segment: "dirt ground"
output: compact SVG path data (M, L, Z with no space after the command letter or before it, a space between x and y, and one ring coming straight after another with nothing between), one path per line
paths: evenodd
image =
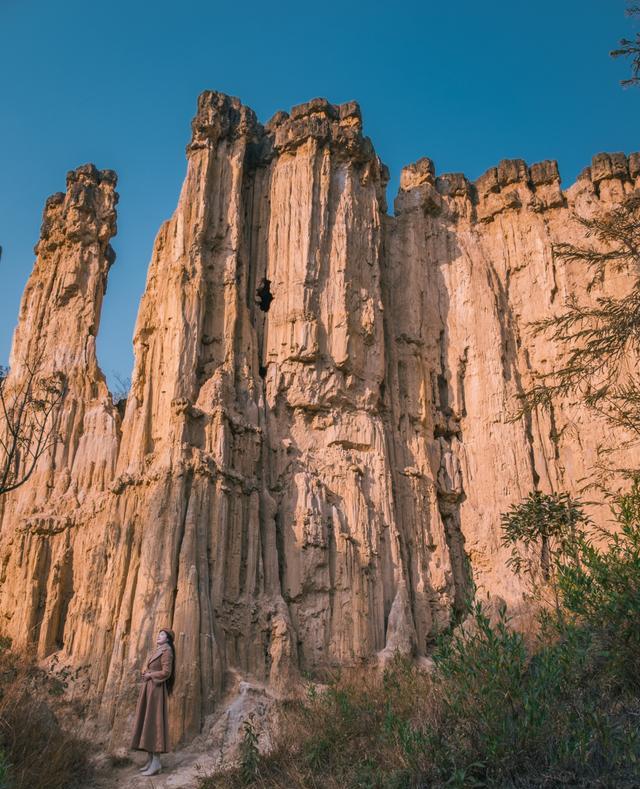
M163 771L152 777L141 776L138 769L146 763L146 754L142 752L128 751L115 755L102 752L95 756L96 773L81 789L134 789L138 787L150 789L196 789L199 779L229 765L235 761L243 734L243 726L245 719L251 721L258 736L258 746L262 751L270 747L270 729L274 699L262 684L237 680L232 686L220 706L220 711L209 719L202 734L195 738L191 744L183 749L160 755Z
M196 789L199 778L214 771L217 767L216 758L203 754L196 754L183 751L161 755L161 762L163 766L162 772L152 777L141 776L138 769L147 761L144 753L136 754L127 762L120 760L113 762L107 760L103 766L98 769L96 774L82 789L135 789L144 787L148 789Z

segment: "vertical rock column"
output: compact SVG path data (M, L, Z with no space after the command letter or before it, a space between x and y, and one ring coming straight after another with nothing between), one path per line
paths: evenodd
M108 270L116 257L109 243L116 230L116 176L111 170L99 171L89 164L68 173L66 193L58 193L47 199L34 269L24 291L11 354L8 387L19 385L26 372L25 365L37 365L41 375L63 372L67 388L53 428L60 438L40 460L29 482L1 500L2 529L1 534L2 574L0 578L0 609L3 619L3 631L13 638L15 646L36 645L41 657L61 647L67 639L66 612L73 593L78 562L74 557L88 494L95 500L111 481L117 456L119 419L97 361L95 345Z
M310 671L369 657L402 632L406 651L415 648L415 629L409 601L411 590L404 534L397 519L383 409L385 355L380 278L384 189L388 174L363 133L359 107L354 102L337 106L318 99L275 116L266 126L274 157L261 184L262 196L257 198L260 231L256 239L256 281L268 280L273 299L259 329L269 442L268 485L274 502L280 579L297 634L300 666ZM388 618L397 597L396 614L388 633Z
M446 356L448 321L441 283L441 266L457 247L454 231L442 219L442 201L435 188L435 173L431 161L425 158L402 171L399 197L395 201L395 217L388 217L386 224L383 287L386 308L387 394L390 410L390 442L394 446L395 461L394 468L400 518L410 536L412 578L423 613L433 608L433 622L424 614L418 619L420 643L424 649L436 630L448 624L453 613L461 613L469 586L468 569L465 565L459 519L459 506L465 495L459 461L463 446L460 419L463 407L458 386L449 387L447 376L449 362Z
M247 173L261 146L261 129L252 111L235 99L213 91L201 95L188 154L188 172L175 214L158 235L134 335L136 363L124 424L113 515L123 533L133 535L118 550L131 553L116 629L103 714L116 725L115 740L131 711L131 681L158 629L169 625L175 630L178 667L171 725L174 741L197 733L222 692L227 668L268 680L273 663L282 682L297 662L288 614L279 592L275 538L269 533L268 500L260 480L264 428L256 335L248 308L249 262L245 228ZM114 556L119 567L126 563Z
M233 345L240 192L247 139L256 125L253 113L237 101L217 94L204 94L200 99L188 153L188 169L176 212L158 233L134 334L135 367L123 425L123 440L115 489L114 518L129 537L118 549L132 554L124 584L124 604L118 613L104 713L123 726L132 699L117 692L122 683L131 690L131 673L141 664L160 627L172 627L177 633L176 647L179 658L172 725L174 739L199 731L202 716L211 710L222 683L222 663L211 597L215 510L223 480L214 457L208 454L207 432L214 418L211 413L221 402L209 398L202 411L195 405L204 382L224 365L234 367L228 344ZM210 323L215 322L219 333L215 336Z

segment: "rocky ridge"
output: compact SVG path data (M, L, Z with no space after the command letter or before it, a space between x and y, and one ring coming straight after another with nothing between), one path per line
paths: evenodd
M69 386L60 417L61 440L27 485L0 500L0 620L3 633L79 670L75 692L88 698L91 726L114 747L127 745L142 661L158 627L171 626L177 634L178 671L171 720L173 741L189 741L214 721L233 675L276 693L291 691L300 675L320 676L326 667L384 658L397 649L426 656L437 631L459 616L472 579L486 593L519 605L523 588L505 568L499 514L534 488L576 492L611 436L578 403L514 422L507 418L532 372L554 365L554 348L528 336L526 322L558 310L569 293L587 299L585 277L578 265L554 260L553 242L585 240L575 214L594 215L640 186L640 155L599 154L572 187L563 192L556 163L505 160L473 183L459 173L439 175L426 157L403 169L393 217L388 215L384 191L390 175L363 131L358 103L335 105L319 98L277 114L264 125L236 98L209 90L200 96L187 151L187 173L175 213L157 234L134 334L135 367L123 418L115 408L96 360L95 341L115 230L115 174L86 165L68 175L67 191L48 200L35 267L24 294L12 354L12 376L19 380L21 360L41 349L48 369L65 369ZM619 294L631 285L629 277L610 276L597 292ZM606 511L595 502L590 513L602 523Z

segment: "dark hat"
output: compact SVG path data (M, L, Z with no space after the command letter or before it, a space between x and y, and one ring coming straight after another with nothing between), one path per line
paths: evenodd
M175 636L174 631L168 628L161 628L161 631L165 632L170 638L172 643L175 641Z

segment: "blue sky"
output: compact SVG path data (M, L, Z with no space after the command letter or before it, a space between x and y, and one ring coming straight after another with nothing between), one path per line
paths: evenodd
M322 95L335 103L355 99L360 103L366 132L390 170L389 203L392 207L401 167L425 155L434 159L438 172L463 171L472 180L503 158L558 159L564 185L569 185L595 152L640 150L640 89L622 89L618 82L629 74L629 63L608 57L620 38L636 29L624 14L625 0L484 0L397 2L236 2L111 0L104 4L73 0L0 0L0 246L0 364L7 361L21 293L33 264L44 199L65 186L65 171L87 162L119 172L119 231L113 243L118 259L111 270L98 341L99 361L108 377L131 374L131 336L155 233L174 209L185 172L184 150L199 91L212 88L237 96L265 122L277 111Z

